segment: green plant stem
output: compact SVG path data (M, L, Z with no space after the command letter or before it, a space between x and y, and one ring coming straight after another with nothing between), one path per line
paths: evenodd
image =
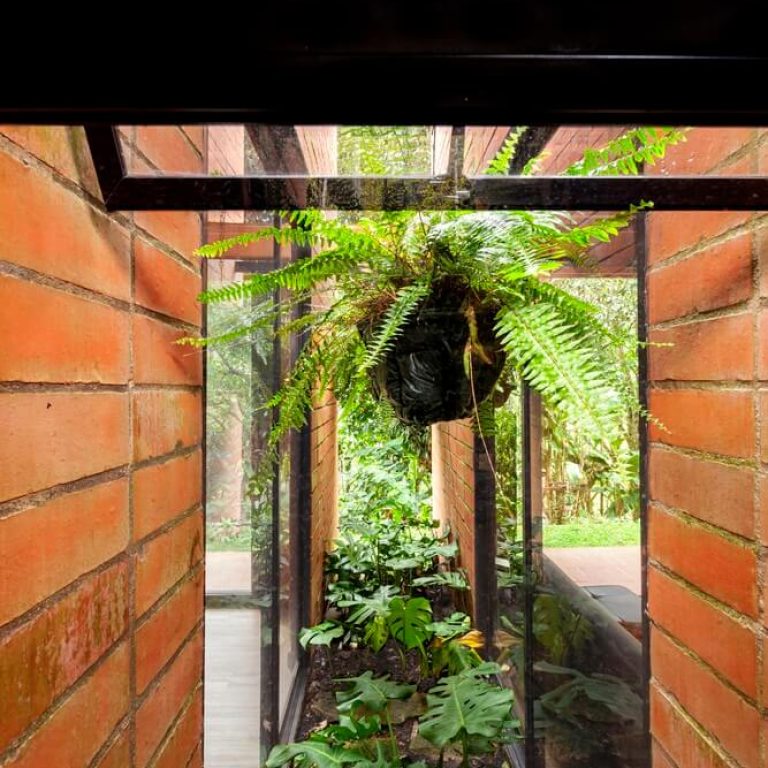
M384 711L387 726L389 734L390 742L392 753L392 759L396 761L397 766L401 766L401 758L400 756L396 738L390 716L390 705L387 704Z
M400 656L403 674L407 674L407 667L406 658L399 643L395 639L395 646Z

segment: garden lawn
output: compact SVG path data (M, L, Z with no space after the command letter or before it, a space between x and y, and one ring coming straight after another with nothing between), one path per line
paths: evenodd
M576 521L558 525L546 524L543 529L543 541L545 547L553 548L623 546L640 544L640 521L624 520L587 520L585 521Z

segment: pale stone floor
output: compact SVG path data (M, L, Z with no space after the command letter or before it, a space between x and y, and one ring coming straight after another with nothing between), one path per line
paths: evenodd
M210 552L206 554L206 592L247 593L251 592L251 552L245 551L243 552Z
M216 608L205 610L205 757L204 764L206 768L258 768L261 764L259 752L260 708L259 696L260 666L259 611L255 609L227 609Z
M579 586L623 586L636 595L640 597L642 579L640 546L544 548L545 554Z

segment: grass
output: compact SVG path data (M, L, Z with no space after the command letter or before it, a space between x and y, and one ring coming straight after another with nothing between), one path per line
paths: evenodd
M618 546L639 545L640 541L640 521L624 520L598 520L590 519L571 522L560 525L545 525L543 532L543 539L545 547L553 548Z
M239 528L227 523L208 522L207 526L206 547L207 552L218 551L250 551L252 547L252 531L248 528Z

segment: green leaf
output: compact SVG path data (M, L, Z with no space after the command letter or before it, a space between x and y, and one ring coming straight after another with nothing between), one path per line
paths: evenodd
M471 628L471 622L470 618L467 614L460 612L455 612L448 617L440 621L428 624L426 628L437 637L444 639L450 639L457 636L465 634Z
M350 598L337 601L338 606L344 608L352 608L347 622L357 625L364 624L374 617L386 617L390 610L389 606L392 598L397 592L397 588L390 585L385 585L378 588L371 597L365 597L357 594Z
M452 742L468 737L481 737L487 739L499 739L510 716L513 699L512 692L497 685L491 684L480 678L480 666L465 673L443 678L427 693L428 710L420 722L419 733L427 740L441 748Z
M298 635L298 640L302 647L306 649L308 645L329 646L334 639L337 639L344 634L344 630L343 626L333 621L325 621L317 625L301 629Z
M413 694L416 689L415 685L400 684L389 680L388 674L382 677L374 678L370 669L359 676L350 678L342 678L341 681L353 683L346 691L337 692L336 697L339 704L339 712L345 714L355 713L361 706L370 713L379 713L383 711L389 700L406 698Z
M376 715L365 716L357 719L343 713L339 718L338 724L333 724L311 734L313 740L318 738L342 745L346 742L368 738L377 734L381 729L381 719Z
M447 586L454 589L463 590L469 589L469 585L464 573L460 571L447 571L428 576L419 577L413 580L413 586L430 586L434 585L443 586Z
M550 719L564 721L580 727L589 727L588 723L601 723L608 724L617 723L628 724L641 721L642 715L642 702L638 695L622 680L613 676L601 674L584 675L577 670L557 666L543 662L536 665L537 671L558 675L571 676L570 680L541 696L539 702L544 713Z
M414 557L398 557L392 558L386 560L385 564L387 568L397 571L412 570L418 568L422 565L423 561L422 559Z
M390 603L390 612L387 619L391 634L396 639L408 649L419 648L423 650L423 643L431 637L427 627L431 621L432 613L429 601L424 598L416 597L405 601L400 597L394 597Z
M342 765L359 762L362 756L358 753L339 746L334 746L319 740L308 740L289 744L274 746L270 753L265 764L266 768L278 768L289 763L296 758L300 758L304 762L318 768L336 768Z
M389 637L389 629L385 617L380 615L375 617L367 624L364 634L364 642L377 654L386 643Z

